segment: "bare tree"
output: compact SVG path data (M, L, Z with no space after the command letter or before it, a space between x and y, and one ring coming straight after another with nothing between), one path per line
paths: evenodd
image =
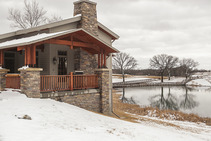
M11 8L9 9L9 13L8 20L12 21L11 27L13 27L23 29L34 27L35 27L42 24L50 22L54 22L61 19L61 17L52 16L54 17L51 19L50 19L45 16L47 12L43 7L40 7L38 2L34 0L34 1L29 2L26 0L24 0L24 6L23 11L22 11L18 9Z
M113 57L114 62L113 60L113 68L115 69L119 69L121 73L123 78L123 82L125 82L125 70L129 70L134 69L137 65L137 60L133 57L126 53L121 52L117 54Z
M154 57L150 59L150 67L157 69L160 71L161 78L161 82L163 82L163 76L165 71L167 67L166 66L166 62L168 55L164 54L160 54L162 55L158 55L152 56Z
M168 73L168 80L170 80L171 74L171 72L172 68L176 67L178 63L179 59L176 57L170 55L168 56L166 62L167 60L166 69Z
M128 70L134 69L137 65L137 60L133 57L126 53L121 52L117 54L113 57L113 68L115 69L119 69L122 75L123 81L124 84L125 82L125 71ZM123 94L122 101L124 100L125 94L125 89L123 89Z
M200 64L199 63L190 58L185 58L180 61L180 66L184 69L186 78L187 79L190 75L193 70L197 68L196 67Z
M176 57L174 57L170 55L165 54L162 54L158 55L152 56L154 57L150 59L150 67L157 69L160 71L161 78L161 82L163 82L163 78L165 70L166 71L168 71L170 77L170 72L173 67L175 67L178 61L178 58Z

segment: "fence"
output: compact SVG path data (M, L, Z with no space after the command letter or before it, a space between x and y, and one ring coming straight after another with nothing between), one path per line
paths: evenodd
M69 90L80 89L97 88L98 86L98 80L97 75L73 75L72 73L69 75L41 75L40 78L40 90L41 92L56 91L62 91Z
M7 74L6 77L6 88L20 89L20 75L18 74Z

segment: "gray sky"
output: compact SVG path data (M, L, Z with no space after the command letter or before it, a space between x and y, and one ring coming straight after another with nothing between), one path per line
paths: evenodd
M199 62L200 64L199 68L211 69L211 7L210 9L211 0L115 0L91 0L97 2L98 20L99 21L119 35L120 39L114 42L113 46L121 51L126 52L133 56L138 60L140 68L149 68L149 59L155 55L163 53L176 56L180 58L192 58ZM73 13L73 2L76 0L37 0L48 12L48 16L55 14L60 16L64 19L72 17ZM22 8L23 6L23 1L11 0L0 0L0 14L1 20L0 24L1 28L0 33L3 33L15 30L10 28L10 23L7 19L9 7Z

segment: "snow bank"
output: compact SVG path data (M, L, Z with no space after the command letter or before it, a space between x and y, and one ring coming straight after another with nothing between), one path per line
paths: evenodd
M193 80L187 83L186 85L191 86L198 86L211 87L211 83L204 79L195 79L197 80Z
M124 141L149 141L160 140L165 141L192 140L190 141L206 140L206 141L211 139L211 128L206 126L206 131L192 132L184 130L179 130L175 128L171 127L167 127L160 125L155 125L151 123L140 121L140 123L133 123L124 121L94 113L85 110L71 105L59 102L49 99L36 99L28 98L24 95L17 92L13 92L10 88L10 90L6 91L0 93L0 141L45 141L43 140L51 141L71 141L69 140L78 141ZM24 115L29 115L33 120L18 119Z

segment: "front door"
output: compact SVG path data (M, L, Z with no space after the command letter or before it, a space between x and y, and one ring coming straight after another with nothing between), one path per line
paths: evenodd
M10 73L14 73L15 71L15 53L11 52L5 52L4 56L5 60L4 65L5 63L5 68L6 68L10 70Z
M67 51L58 51L58 62L59 60L58 65L58 75L67 75Z

